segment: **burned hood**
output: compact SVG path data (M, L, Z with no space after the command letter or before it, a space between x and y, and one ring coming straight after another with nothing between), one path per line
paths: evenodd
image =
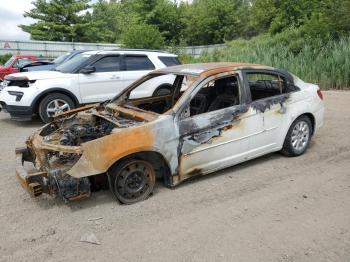
M52 122L46 125L38 131L39 135L45 138L46 141L66 146L79 146L83 143L102 137L120 129L124 129L138 126L151 121L157 118L157 114L150 112L139 111L135 108L130 108L126 106L122 106L115 104L108 104L107 106L99 105L93 105L84 107L69 111L65 113L56 116ZM55 141L51 140L54 133Z

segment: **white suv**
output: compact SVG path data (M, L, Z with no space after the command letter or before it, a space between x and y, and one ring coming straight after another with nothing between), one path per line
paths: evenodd
M91 51L80 54L63 64L59 66L53 71L47 71L27 72L12 74L7 76L0 89L0 104L2 109L10 114L12 118L29 119L37 113L44 122L48 122L50 117L57 113L69 110L80 106L84 104L107 101L121 92L134 81L153 70L180 64L176 55L165 52L148 50L119 49L114 51ZM171 76L165 77L163 76L156 79L133 96L138 97L166 94L170 92L171 84L175 80Z

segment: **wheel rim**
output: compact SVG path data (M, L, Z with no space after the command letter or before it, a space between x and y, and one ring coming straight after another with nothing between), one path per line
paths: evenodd
M51 101L50 101L47 106L46 111L48 117L51 117L57 114L70 110L70 106L69 105L65 100L59 99L55 99Z
M146 197L152 191L155 180L155 176L154 171L151 165L147 162L139 160L137 160L130 163L123 167L118 175L115 180L115 190L118 197L123 199L125 203L126 202L136 202L141 198Z
M291 137L291 143L294 149L299 152L303 151L306 147L308 143L310 135L310 129L308 124L304 121L301 121L297 123L293 129Z

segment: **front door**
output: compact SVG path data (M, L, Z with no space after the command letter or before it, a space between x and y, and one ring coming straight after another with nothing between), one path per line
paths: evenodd
M123 77L123 73L120 69L120 55L112 55L103 57L89 66L95 67L95 72L88 74L79 73L79 83L80 91L83 103L101 102L112 98L125 89L125 85Z
M252 110L246 104L241 78L238 74L233 74L229 76L218 76L211 80L201 85L187 107L182 114L178 123L180 136L180 146L181 150L179 160L179 181L195 175L208 173L244 161L247 157L250 136L261 131L263 127L263 123L260 117Z

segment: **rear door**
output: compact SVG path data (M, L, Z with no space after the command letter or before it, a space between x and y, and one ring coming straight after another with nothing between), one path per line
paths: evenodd
M119 93L124 90L125 86L123 77L123 73L121 70L121 59L120 55L106 55L89 65L95 67L95 72L88 74L79 73L79 85L82 99L83 103L88 103L104 101L112 98Z
M271 152L280 148L279 142L282 134L281 129L282 126L290 123L289 107L291 100L287 91L288 85L287 77L281 73L271 70L245 70L244 75L246 84L250 93L251 101L251 108L263 116L263 131L260 135L251 138L249 152L249 157L252 158Z
M148 57L147 55L133 55L125 54L127 55L123 55L122 61L123 71L124 69L123 74L125 87L129 86L132 83L137 80L151 71L155 69L154 65Z

